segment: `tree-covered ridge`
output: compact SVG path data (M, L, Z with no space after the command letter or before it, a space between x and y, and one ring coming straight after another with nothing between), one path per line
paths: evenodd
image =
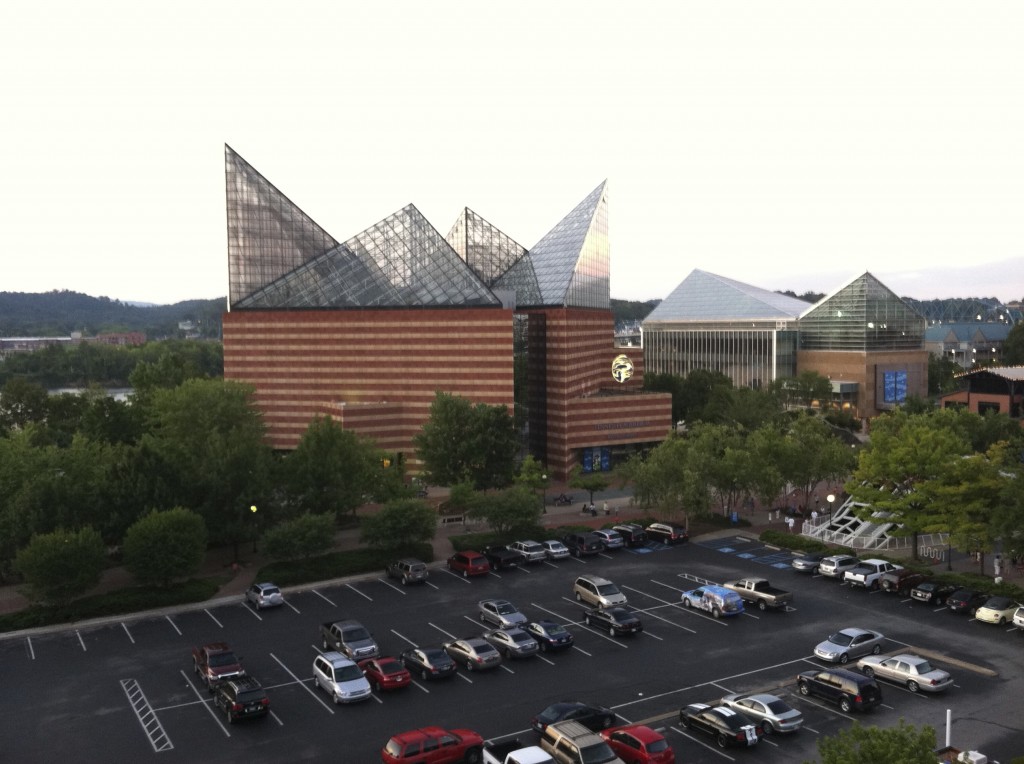
M0 292L0 337L27 336L52 337L69 335L73 332L80 332L86 336L111 333L135 331L144 332L150 340L183 336L178 322L190 321L195 327L194 331L203 337L220 337L221 316L226 306L225 298L188 300L171 305L140 306L104 297L94 297L66 290L45 293Z

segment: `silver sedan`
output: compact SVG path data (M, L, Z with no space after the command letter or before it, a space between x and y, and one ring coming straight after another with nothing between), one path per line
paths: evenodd
M456 663L464 666L468 671L482 670L499 666L502 661L499 652L488 642L481 638L457 639L443 645L445 651Z
M755 694L746 696L741 694L732 694L722 698L722 705L741 712L755 721L761 721L765 733L769 734L773 732L793 732L799 729L803 723L802 713L788 705L780 698L771 694Z
M869 654L879 654L884 636L879 632L857 628L845 628L833 634L826 640L818 644L814 650L815 656L822 660L833 663L846 664L850 659Z
M868 676L875 676L903 684L910 692L939 692L948 688L953 682L952 677L945 671L933 668L927 659L909 654L901 654L892 656L868 656L858 660L857 667Z
M539 643L522 628L515 627L507 629L497 629L486 632L482 637L495 647L497 651L507 658L518 658L536 655L539 650Z
M491 624L499 628L507 628L526 623L529 619L510 602L502 599L486 599L478 602L478 609L481 622Z

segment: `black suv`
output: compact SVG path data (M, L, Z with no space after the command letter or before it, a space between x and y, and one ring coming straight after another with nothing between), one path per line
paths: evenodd
M800 693L806 696L814 695L838 704L843 713L855 710L866 710L880 704L883 699L880 688L874 679L861 674L843 669L829 669L825 670L801 672L797 677L797 682Z
M269 712L270 702L266 693L259 682L253 677L245 676L231 679L218 686L214 696L214 704L223 711L229 724L233 724L237 719L258 716L264 716Z
M561 540L575 557L592 556L604 551L605 547L604 543L594 533L574 533L563 536Z
M613 529L623 537L625 545L629 547L635 547L643 545L647 542L647 535L644 529L641 525L633 523L624 523L613 526Z

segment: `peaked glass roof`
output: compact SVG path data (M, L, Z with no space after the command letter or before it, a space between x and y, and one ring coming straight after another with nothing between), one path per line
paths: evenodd
M695 269L643 320L645 325L652 322L707 322L769 320L794 320L810 306L807 302L700 270Z

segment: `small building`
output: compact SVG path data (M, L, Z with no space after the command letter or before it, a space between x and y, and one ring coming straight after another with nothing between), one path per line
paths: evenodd
M1016 419L1024 419L1024 365L1014 367L992 367L980 368L958 375L957 379L964 385L962 390L943 396L940 400L941 408L963 407L976 414L1001 413Z

